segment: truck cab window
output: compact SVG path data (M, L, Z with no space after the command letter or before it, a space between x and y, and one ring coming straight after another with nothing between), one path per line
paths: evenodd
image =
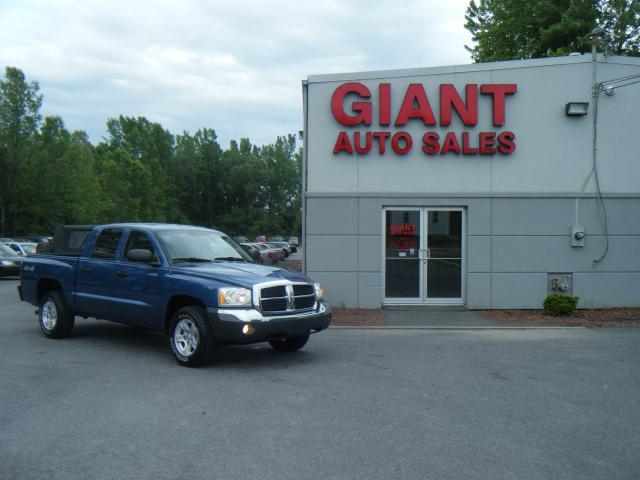
M123 232L119 229L104 229L99 235L94 246L92 253L92 258L104 259L108 259L112 260L115 259L117 247Z
M127 240L125 251L123 259L126 261L134 261L128 259L127 256L128 252L135 249L144 249L153 252L153 260L157 262L157 256L153 244L146 233L139 231L131 231Z

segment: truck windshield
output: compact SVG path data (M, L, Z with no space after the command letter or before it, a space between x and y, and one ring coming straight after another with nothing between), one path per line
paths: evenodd
M181 262L236 261L254 262L246 252L230 238L211 231L201 230L169 230L156 233L167 256L172 263Z

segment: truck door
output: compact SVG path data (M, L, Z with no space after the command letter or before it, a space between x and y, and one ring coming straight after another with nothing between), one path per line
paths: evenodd
M163 328L163 305L165 301L165 278L166 270L161 265L158 250L147 233L136 230L130 230L122 256L122 260L118 268L118 276L113 294L118 300L118 307L121 321L143 325L154 328ZM129 258L127 253L135 249L141 249L150 250L153 254L153 260L149 263L145 263Z
M114 298L114 293L117 286L117 273L119 263L116 259L123 232L120 228L108 228L101 231L95 242L89 258L80 257L77 268L76 277L76 305L80 313L97 318L113 320L118 320L114 307L118 300Z

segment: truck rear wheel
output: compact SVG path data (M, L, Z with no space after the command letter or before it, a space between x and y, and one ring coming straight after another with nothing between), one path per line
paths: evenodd
M180 308L173 314L170 332L170 342L172 350L177 361L180 365L191 367L195 367L206 365L210 360L213 354L217 349L217 343L208 324L205 311L202 307L194 305Z
M269 344L277 351L289 352L296 351L302 348L307 342L309 338L309 333L299 336L292 337L281 339L273 339L269 340Z
M75 321L75 317L73 312L65 303L61 290L52 290L41 296L39 308L39 323L42 333L49 338L64 338L71 335Z

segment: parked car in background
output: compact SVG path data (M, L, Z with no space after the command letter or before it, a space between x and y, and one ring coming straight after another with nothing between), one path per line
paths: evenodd
M238 235L234 237L234 240L239 244L248 242L248 238L246 236L242 235Z
M277 264L282 257L280 250L270 247L265 243L253 243L256 247L260 249L261 257L260 263L267 265L273 265Z
M16 252L4 244L0 243L0 277L18 276L20 272L20 267L22 259Z
M20 256L26 256L35 254L37 245L36 243L28 242L18 242L12 241L14 242L8 242L4 244L10 248Z
M263 244L267 246L269 250L269 251L273 252L273 256L279 261L285 258L284 252L282 251L281 247L276 244L272 242L263 242Z
M288 243L293 246L299 246L299 238L296 236L290 236L288 240Z
M258 235L257 237L256 235L255 242L257 243L262 242L266 242L266 240L267 240L265 235Z
M245 245L252 247L256 249L258 253L258 258L255 262L266 265L271 265L272 263L269 258L267 254L267 247L257 243L253 243L247 242Z
M245 242L243 243L239 243L239 244L252 259L257 263L262 263L264 262L260 262L260 250L254 245Z
M25 236L20 236L19 241L23 242L36 243L43 241L51 241L52 237L51 236L43 235L29 235Z
M286 259L291 253L291 248L287 242L279 241L281 242L269 242L281 248Z
M283 237L280 235L275 235L277 236L272 236L270 239L271 242L279 242L283 241Z

